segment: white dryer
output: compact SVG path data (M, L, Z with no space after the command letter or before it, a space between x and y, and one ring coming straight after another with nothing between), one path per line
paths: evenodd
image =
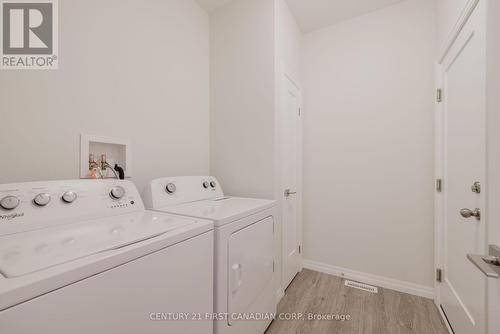
M213 321L199 321L198 315L213 312L213 223L204 220L146 211L135 186L128 181L108 180L79 180L75 181L58 181L0 185L0 333L19 334L49 333L54 334L122 333L126 334L149 333L195 333L204 334L213 332Z
M172 177L154 180L147 186L143 195L146 207L154 210L192 217L213 220L215 228L215 284L214 288L215 308L215 333L220 334L263 334L276 312L276 297L274 285L274 229L275 201L260 199L229 197L225 196L215 177Z

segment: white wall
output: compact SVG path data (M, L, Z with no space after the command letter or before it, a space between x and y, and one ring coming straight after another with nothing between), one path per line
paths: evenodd
M305 90L304 105L304 258L321 263L408 282L428 287L433 287L433 241L434 113L434 66L436 50L435 41L436 26L434 0L409 0L304 36L303 82Z
M437 5L438 29L438 46L441 48L452 31L462 12L466 5L469 0L436 0Z
M267 0L237 0L212 12L210 19L211 109L211 173L219 179L226 193L231 195L253 197L274 198L274 126L275 90L274 65L275 61L274 2Z
M79 133L105 135L131 139L135 180L140 187L152 178L168 175L205 174L209 172L209 26L208 15L192 0L154 0L134 1L112 0L103 1L88 0L84 1L59 1L60 69L53 71L0 71L0 143L1 168L0 183L52 179L79 178Z

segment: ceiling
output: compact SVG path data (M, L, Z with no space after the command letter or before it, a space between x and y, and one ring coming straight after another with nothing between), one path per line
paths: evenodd
M404 0L285 0L288 4L291 10L295 16L299 25L304 32L308 32L334 24L344 20L365 14L381 8L386 7ZM210 12L234 0L197 0L201 7Z

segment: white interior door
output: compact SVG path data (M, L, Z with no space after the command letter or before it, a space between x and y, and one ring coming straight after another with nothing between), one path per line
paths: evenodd
M485 177L486 155L485 127L486 89L486 51L484 4L482 0L467 22L442 63L442 75L444 98L443 105L443 179L444 177L442 236L439 244L443 274L443 282L438 286L441 306L451 326L456 334L485 334L486 277L468 261L466 255L470 253L487 254L485 206L486 181ZM482 189L474 191L472 187L475 182L480 182ZM474 213L482 213L481 217L475 217Z
M283 211L282 215L283 221L283 287L285 290L295 276L301 269L302 264L301 249L301 240L302 234L300 205L301 201L301 134L300 109L301 105L300 92L296 85L291 79L284 75L282 80L281 91L280 117L281 129L282 180L283 190Z

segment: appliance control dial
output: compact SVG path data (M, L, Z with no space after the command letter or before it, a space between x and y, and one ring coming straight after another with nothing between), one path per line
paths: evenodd
M41 193L37 195L36 195L34 199L33 200L34 204L41 207L48 205L51 200L51 198L50 194L46 193Z
M118 200L124 197L125 193L126 192L124 188L120 186L114 186L110 191L110 197L115 200Z
M216 183L215 181L211 181L210 184L211 187L214 188L215 188L217 184Z
M69 203L73 203L77 198L77 194L75 192L71 191L66 191L61 197L62 201L69 204Z
M168 183L166 187L166 189L165 189L168 194L172 194L176 192L176 188L175 184L171 183Z
M209 182L205 181L204 183L203 181L203 186L205 189L209 188Z
M15 196L6 196L0 200L0 207L1 207L6 210L12 210L16 208L20 203L20 199Z

